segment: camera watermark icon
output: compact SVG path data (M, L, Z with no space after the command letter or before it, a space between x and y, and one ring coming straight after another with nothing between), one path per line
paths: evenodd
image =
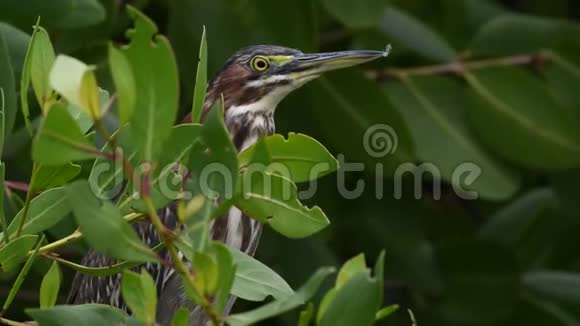
M405 193L412 192L414 199L421 199L426 193L431 199L439 200L442 196L442 183L450 184L455 194L464 200L475 200L479 198L478 193L471 190L473 185L483 173L477 164L466 162L459 164L451 171L447 170L443 174L436 164L425 162L402 162L393 170L385 171L385 163L391 159L388 155L396 154L399 144L398 134L394 128L385 124L377 124L367 128L362 140L364 149L369 156L379 161L372 166L359 162L347 162L345 154L337 154L340 168L335 172L337 192L345 199L357 199L372 188L376 199L384 199L385 187L391 187L393 199L402 199ZM273 192L284 200L290 200L294 195L291 182L283 182L279 178L292 179L291 168L278 161L267 166L261 163L251 163L243 167L245 172L239 175L239 171L232 171L219 162L210 163L200 170L192 173L181 162L176 162L157 168L157 172L150 181L157 191L168 199L190 199L200 194L211 200L224 199L228 200L239 194L243 197L259 188L263 196L272 196ZM120 158L112 161L98 160L91 173L90 184L95 195L102 199L114 199L122 194L127 183L133 188L133 198L138 198L143 172L142 166L150 166L146 163L136 166L134 178L128 182L123 174L123 165ZM318 178L329 173L331 168L327 161L310 165L310 180L304 189L298 193L298 197L303 200L313 198L316 194L318 187ZM372 171L375 176L371 186L368 179L359 179L349 183L351 188L347 187L347 175L351 172ZM235 185L235 180L241 180L241 187ZM122 157L122 153L118 153L115 157ZM432 189L425 189L428 185Z

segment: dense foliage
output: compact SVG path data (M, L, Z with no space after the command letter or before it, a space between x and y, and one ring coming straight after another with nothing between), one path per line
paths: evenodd
M0 1L0 71L2 134L3 211L6 221L0 237L0 295L7 319L50 321L80 315L123 320L125 315L104 307L49 308L64 301L74 268L99 274L74 263L89 246L123 261L114 272L157 257L143 245L127 225L172 200L159 195L161 186L181 188L178 182L160 183L180 170L159 168L177 160L197 173L213 162L221 162L248 196L228 193L228 184L219 178L207 179L220 205L200 194L199 185L186 184L193 196L183 199L180 217L192 225L202 225L234 203L269 225L255 260L208 241L200 226L167 241L190 257L203 276L191 282L190 298L215 313L230 292L245 299L225 321L236 326L293 310L265 324L285 324L360 325L380 318L379 324L411 325L407 309L379 308L393 304L412 309L419 325L573 325L580 324L580 246L576 235L580 229L576 191L580 176L580 95L580 25L574 22L576 1L400 0L194 1L53 0L48 6L45 0ZM280 135L264 139L246 153L235 155L219 114L210 115L205 124L172 125L186 112L199 110L205 82L238 47L259 43L287 45L308 52L342 50L348 48L381 50L390 42L394 50L387 61L326 76L292 95L280 105L275 116ZM155 295L148 275L124 272L123 295L141 323L151 323ZM288 153L328 167L315 185L307 183L312 166L286 162L291 174L282 179L264 165L283 160ZM265 167L256 173L273 177L271 195L287 212L260 201L261 184L244 179L245 167L254 161ZM119 201L108 200L120 189L115 172L138 170ZM334 282L322 282L332 269L318 267L343 265ZM150 16L166 38L156 35L154 24L138 11ZM321 208L307 209L296 197ZM281 199L285 186L293 195ZM138 10L124 10L128 1ZM119 165L111 158L126 157Z

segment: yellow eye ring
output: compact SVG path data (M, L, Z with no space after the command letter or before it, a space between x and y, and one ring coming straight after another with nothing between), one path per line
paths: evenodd
M259 72L263 72L267 70L269 68L270 64L267 58L261 56L257 56L252 59L251 64L252 68L256 71Z

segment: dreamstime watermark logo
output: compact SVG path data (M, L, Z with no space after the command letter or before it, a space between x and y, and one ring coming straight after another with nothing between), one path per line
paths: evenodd
M395 128L385 124L376 124L366 129L362 141L362 146L375 166L359 162L347 162L344 154L337 155L340 168L336 172L336 186L339 193L344 199L355 199L361 197L370 188L374 188L374 195L378 200L385 197L385 187L390 186L394 199L403 199L405 193L412 192L414 198L420 199L427 194L429 198L439 200L442 196L442 183L450 184L455 194L464 200L476 200L479 194L469 189L477 181L483 171L479 166L470 162L464 162L451 169L447 167L442 168L433 163L399 162L397 151L399 147L399 138ZM171 200L178 199L188 200L199 194L214 200L232 198L237 194L244 196L275 196L284 200L289 200L296 196L292 183L286 180L295 180L292 167L279 162L273 163L267 166L261 163L251 163L244 166L240 179L235 169L218 162L209 163L198 171L190 171L183 164L176 162L157 168L155 172L149 176L149 182L154 188L156 192ZM90 182L93 192L102 199L113 199L121 195L126 185L132 186L133 198L137 198L142 185L143 175L149 175L150 164L146 163L136 166L130 183L123 173L123 162L119 159L111 161L99 160L91 173ZM318 178L333 171L328 161L309 165L308 177L302 170L300 180L310 180L297 195L302 200L314 197L318 189ZM352 180L353 172L372 171L375 176L371 186L368 179ZM122 153L118 153L115 157L122 157Z
M365 150L371 157L380 158L390 154L394 154L398 147L398 136L395 130L391 126L384 124L376 124L367 129L363 138L363 145Z

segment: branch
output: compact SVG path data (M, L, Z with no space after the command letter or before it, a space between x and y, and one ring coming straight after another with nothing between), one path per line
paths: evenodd
M553 54L549 51L541 51L537 53L494 58L470 61L462 61L460 60L446 64L426 66L411 68L388 68L384 70L374 71L367 71L367 78L379 81L390 78L413 77L419 76L450 75L462 76L467 72L495 67L522 66L540 66L553 59Z
M196 294L199 299L199 305L205 312L214 326L223 325L220 315L215 309L211 301L207 298L194 281L193 276L190 271L185 265L176 248L173 242L174 238L169 230L165 226L158 215L151 198L149 191L150 185L149 174L150 170L146 170L144 173L141 184L141 196L147 208L151 222L155 227L164 245L172 257L175 270Z

